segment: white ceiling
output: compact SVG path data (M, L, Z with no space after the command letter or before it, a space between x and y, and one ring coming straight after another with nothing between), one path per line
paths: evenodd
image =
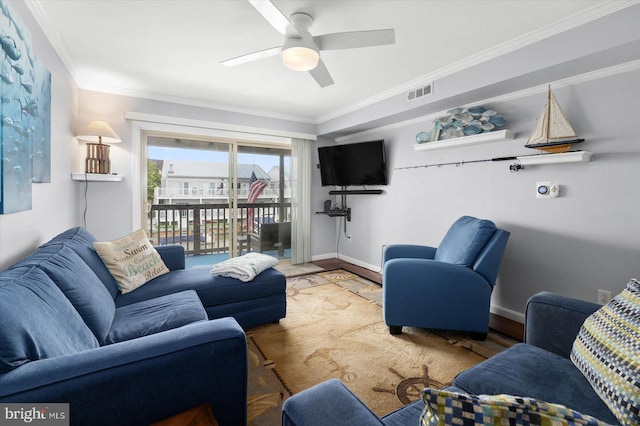
M80 88L252 113L311 122L321 122L374 100L407 91L416 86L617 10L626 5L623 1L557 0L383 1L352 0L348 1L274 0L275 5L284 13L306 12L316 19L310 30L314 35L357 30L395 28L396 45L322 52L322 57L336 84L321 89L307 73L288 70L282 65L278 56L230 68L220 65L220 61L282 44L281 37L246 0L26 0L28 5Z

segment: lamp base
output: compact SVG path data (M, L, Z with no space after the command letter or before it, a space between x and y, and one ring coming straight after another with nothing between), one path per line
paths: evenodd
M109 157L110 149L109 145L98 143L87 143L87 154L85 162L85 173L110 174L110 161Z

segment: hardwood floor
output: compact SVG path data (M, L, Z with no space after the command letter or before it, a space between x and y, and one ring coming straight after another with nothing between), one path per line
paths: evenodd
M382 285L382 275L379 273L370 270L366 268L361 267L339 259L331 258L332 259L321 260L311 262L315 265L321 267L326 270L344 269L345 270L353 273L378 284Z
M518 340L520 341L524 341L524 324L520 323L504 317L491 313L490 314L490 318L489 325L491 329L498 331L503 334Z
M327 270L343 269L376 283L382 285L382 274L350 263L336 258L314 261L312 263ZM524 341L524 325L520 323L504 317L491 313L490 316L490 328L519 341Z

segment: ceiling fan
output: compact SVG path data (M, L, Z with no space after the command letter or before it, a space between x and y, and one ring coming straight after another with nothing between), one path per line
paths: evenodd
M330 74L320 56L320 51L366 47L393 44L395 43L395 34L394 29L359 31L336 33L314 36L309 32L309 28L313 22L313 18L305 13L294 13L288 18L275 6L271 0L248 0L265 19L279 32L285 37L283 45L247 54L221 62L224 66L233 66L281 54L284 65L290 69L300 71L308 71L321 87L331 86L334 82Z

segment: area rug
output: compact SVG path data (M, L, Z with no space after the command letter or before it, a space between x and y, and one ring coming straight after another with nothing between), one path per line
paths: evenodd
M284 274L288 277L294 277L302 275L306 275L324 271L324 269L315 265L311 263L295 264L291 264L290 259L279 259L279 264L275 268Z
M251 338L252 334L250 330L247 334L248 352L248 403L247 407L248 413L248 426L268 426L279 425L281 421L282 404L290 395L289 391L286 389L273 370L275 365L272 361L266 360Z
M494 355L519 342L521 342L494 330L490 329L486 341L478 341L471 338L469 333L443 330L431 330L436 334L448 340L450 344L462 347L476 353L485 358L489 358ZM341 286L373 302L382 307L382 286L371 282L350 272L338 269L324 272L306 277L300 277L299 280L305 281L312 280L317 284L325 283L329 281ZM289 280L289 286L300 285L295 283L297 279Z
M262 362L278 376L287 392L267 392L260 410L269 404L276 413L288 396L331 378L338 378L343 382L378 415L383 415L418 399L423 388L428 386L439 388L448 386L456 374L482 361L485 357L457 344L446 337L422 329L406 328L401 336L392 336L383 322L381 308L377 301L380 286L344 271L338 270L288 279L287 316L278 323L254 328L248 334L249 339L264 358ZM250 416L250 424L256 424L263 416ZM250 402L250 412L256 411ZM251 388L249 394L255 394Z

